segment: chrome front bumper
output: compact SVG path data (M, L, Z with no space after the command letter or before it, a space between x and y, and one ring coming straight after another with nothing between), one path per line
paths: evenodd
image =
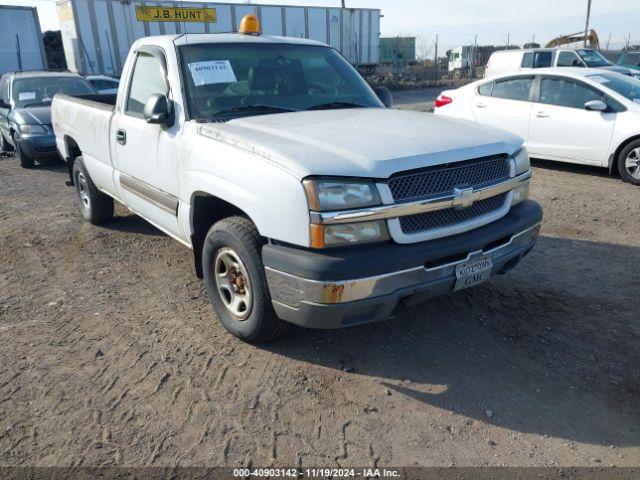
M502 260L521 248L532 246L540 231L540 223L514 235L505 243L486 251L475 251L458 260L429 268L423 266L401 271L363 278L339 281L323 281L311 280L265 267L267 279L273 301L295 308L299 307L302 302L308 302L318 304L336 304L357 301L386 295L409 287L427 284L444 279L450 279L452 284L455 280L455 272L456 266L481 255L485 255L491 258L494 265L502 265Z

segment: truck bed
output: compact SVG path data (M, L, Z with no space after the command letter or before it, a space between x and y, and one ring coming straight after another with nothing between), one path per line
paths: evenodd
M111 121L115 107L116 95L82 95L74 96L59 94L54 97L52 105L52 123L56 137L57 146L63 157L68 160L72 154L69 150L69 145L73 143L77 144L84 157L89 161L96 161L111 167L110 143L109 139Z

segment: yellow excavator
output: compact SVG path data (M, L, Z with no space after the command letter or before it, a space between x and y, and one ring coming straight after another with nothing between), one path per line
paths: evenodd
M598 35L595 30L591 29L586 32L579 32L574 34L558 36L546 44L546 48L554 48L559 46L571 44L580 42L584 42L584 46L598 50L600 48Z

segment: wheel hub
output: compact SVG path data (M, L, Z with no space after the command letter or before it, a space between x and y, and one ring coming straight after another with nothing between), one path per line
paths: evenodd
M252 305L253 301L251 289L251 284L247 269L237 253L232 249L228 247L224 247L219 250L215 258L214 266L215 280L219 296L229 313L238 321L243 321L247 319L251 313Z

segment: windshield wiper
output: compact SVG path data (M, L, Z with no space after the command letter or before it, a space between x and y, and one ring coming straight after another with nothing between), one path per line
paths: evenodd
M241 113L258 114L262 113L266 114L271 113L278 113L295 112L300 110L291 108L272 105L267 105L257 104L255 105L246 105L238 106L218 111L214 113L214 116L226 115L231 114Z
M22 108L27 108L35 106L43 105L47 105L51 104L51 101L41 101L39 102L35 102L26 104L21 107Z
M307 109L308 110L343 109L344 108L368 108L368 106L359 104L354 102L343 102L337 101L335 102L331 102L312 106Z

